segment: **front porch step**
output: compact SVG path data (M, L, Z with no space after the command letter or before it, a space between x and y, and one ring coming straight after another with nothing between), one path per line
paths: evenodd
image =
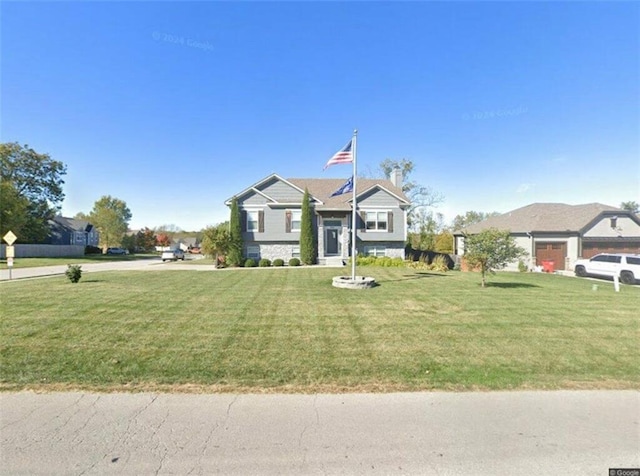
M338 267L345 266L347 261L347 259L346 258L338 257L324 257L318 259L318 264L324 266Z

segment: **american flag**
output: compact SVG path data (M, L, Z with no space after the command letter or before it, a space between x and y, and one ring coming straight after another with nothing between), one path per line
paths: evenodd
M323 169L323 170L333 165L339 164L352 163L353 161L352 147L352 143L353 139L352 139L339 151L335 154L331 158L326 164Z

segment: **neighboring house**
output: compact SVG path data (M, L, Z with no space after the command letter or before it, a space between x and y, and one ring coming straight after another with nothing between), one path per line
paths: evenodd
M187 237L186 238L182 238L175 240L173 240L172 244L172 248L180 249L185 252L189 252L192 249L196 248L200 248L200 243L197 237Z
M487 219L455 233L455 248L454 253L460 256L464 254L464 234L474 234L488 228L509 230L519 246L528 251L524 261L528 268L532 269L546 260L553 261L555 270L572 270L574 261L580 258L589 258L599 253L607 252L640 254L640 217L632 212L597 203L578 205L570 205L558 203L536 203Z
M93 246L97 247L99 244L99 234L97 230L92 224L87 221L59 216L55 216L54 219L49 221L50 229L50 234L48 240L49 244L62 245L74 245Z
M346 179L284 179L276 174L272 174L235 195L241 215L245 257L257 259L266 258L272 260L278 258L286 260L300 256L301 205L305 189L309 190L314 232L316 238L319 264L338 264L349 258L351 252L350 235L352 220L352 193L331 197L344 183ZM390 180L380 179L357 179L357 252L366 255L397 257L403 258L407 233L407 210L410 204L402 189L402 176L399 169ZM230 206L233 197L224 203Z

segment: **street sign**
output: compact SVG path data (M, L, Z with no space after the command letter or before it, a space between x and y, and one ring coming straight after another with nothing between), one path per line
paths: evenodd
M12 257L8 257L7 260L7 265L9 268L13 267L14 261Z
M13 245L17 238L15 234L11 231L8 231L4 236L3 238L5 242L9 245Z
M6 257L9 258L14 258L15 256L15 247L10 245L6 247Z

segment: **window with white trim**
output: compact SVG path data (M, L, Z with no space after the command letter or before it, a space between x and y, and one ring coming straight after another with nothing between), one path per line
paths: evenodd
M249 231L257 231L259 227L259 211L247 211L246 215L247 219L247 223L246 230Z
M383 257L386 256L386 246L378 245L369 245L364 247L364 254L367 256Z
M258 245L247 245L246 250L246 257L249 258L256 259L260 259L260 249Z
M291 231L293 232L297 232L301 231L301 210L292 210L291 213Z
M388 211L366 211L365 214L366 231L386 231L388 228L387 224L388 216Z
M292 258L300 258L300 246L298 245L293 245L292 248Z

